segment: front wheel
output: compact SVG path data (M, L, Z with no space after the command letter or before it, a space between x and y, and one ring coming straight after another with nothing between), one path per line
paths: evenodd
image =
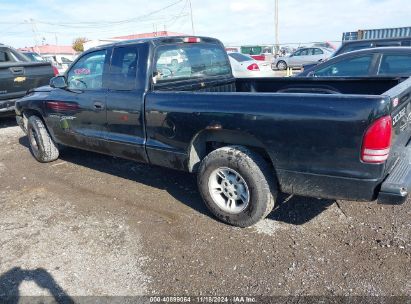
M53 161L57 159L59 155L59 151L56 145L50 135L43 122L38 116L33 115L28 118L27 131L30 147L33 156L35 157L37 161L45 163Z
M277 69L280 70L286 70L287 68L287 63L284 61L279 61L277 64Z
M253 225L268 215L273 208L277 192L276 182L268 164L259 154L241 146L228 146L216 150L207 155L201 164L198 174L198 187L208 209L220 220L235 226L246 227Z

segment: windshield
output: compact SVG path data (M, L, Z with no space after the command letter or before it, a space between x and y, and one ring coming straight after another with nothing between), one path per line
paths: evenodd
M62 63L67 64L71 64L72 62L73 61L65 57L61 57L61 59Z
M45 61L39 54L35 53L22 53L27 57L32 61L35 62L43 62Z
M163 82L196 78L201 78L219 76L231 76L231 67L225 51L220 45L203 43L198 43L196 44L184 44L161 46L156 49L153 80L156 82Z

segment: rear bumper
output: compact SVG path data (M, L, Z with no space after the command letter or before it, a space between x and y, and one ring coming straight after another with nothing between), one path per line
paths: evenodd
M374 201L376 198L376 189L379 184L379 179L359 179L343 177L289 171L278 169L276 171L280 186L282 192L303 196L327 199L339 199L357 201Z
M8 115L12 116L14 115L15 103L17 99L11 99L7 100L0 100L0 115L5 116L3 115Z
M406 201L409 194L411 190L411 145L406 147L404 155L400 159L392 171L382 183L378 198L378 203L383 204L389 204L391 205L402 204Z

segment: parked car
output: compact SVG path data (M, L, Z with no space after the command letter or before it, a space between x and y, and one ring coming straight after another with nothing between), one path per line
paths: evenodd
M349 52L357 50L369 48L388 47L411 46L411 37L406 38L401 38L379 39L363 40L345 41L337 50L333 55L333 57Z
M269 62L265 62L257 61L251 57L237 52L228 53L228 54L234 77L240 78L243 77L273 77L274 75Z
M73 63L65 75L53 78L48 86L29 91L28 95L16 102L16 120L27 134L32 154L39 162L49 162L58 159L60 146L69 146L125 158L145 163L197 173L199 191L211 212L221 221L243 227L252 225L269 214L279 192L330 199L344 199L366 201L378 199L380 203L398 204L405 201L411 188L411 148L408 144L411 136L410 115L411 78L404 81L396 77L376 78L269 78L237 79L233 77L228 57L221 42L215 39L203 37L158 37L156 38L120 42L87 50ZM174 71L158 62L166 50L179 50L187 59L184 69Z
M346 53L314 66L310 68L305 68L303 72L296 76L334 77L367 77L380 76L384 77L389 76L394 76L411 77L411 47L380 47L378 48L365 49Z
M25 56L15 49L4 45L0 45L0 115L3 116L13 115L15 102L19 98L25 95L27 90L33 88L48 84L51 78L56 75L53 71L52 66L46 62L32 62Z
M34 52L30 52L22 51L21 53L29 59L30 61L35 62L45 62L44 58L39 55L38 53Z
M178 65L184 62L185 58L184 57L181 53L176 50L171 50L169 51L165 51L164 54L161 55L158 61L159 64L166 65L171 65L176 67Z
M47 61L49 62L58 69L59 73L59 74L63 74L71 64L73 62L74 58L74 56L68 55L43 55L42 57Z
M327 59L332 55L332 51L326 48L314 47L312 48L302 48L297 50L290 55L289 56L281 57L276 58L272 64L272 69L276 69L283 70L287 69L288 67L293 68L300 68L307 64L317 63Z

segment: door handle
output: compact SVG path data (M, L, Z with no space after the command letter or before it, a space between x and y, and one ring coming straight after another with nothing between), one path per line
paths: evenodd
M24 67L11 67L10 70L13 73L11 74L18 75L23 75L24 73Z
M105 109L104 108L104 103L99 101L94 101L93 105L94 107L94 109L99 110Z

